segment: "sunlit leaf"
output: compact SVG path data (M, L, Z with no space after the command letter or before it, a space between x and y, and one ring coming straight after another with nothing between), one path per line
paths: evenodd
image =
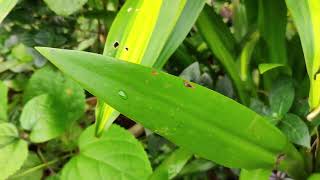
M7 179L7 177L11 175L20 169L27 157L28 153L28 145L26 141L22 140L19 139L19 136L18 131L14 125L9 123L0 123L0 167L1 171L0 175L0 179Z
M153 69L138 65L95 54L69 50L63 50L48 48L37 48L42 54L65 73L73 78L90 92L119 110L123 114L175 143L179 146L191 152L226 166L253 169L257 167L266 168L272 168L275 164L281 169L295 177L304 176L303 167L296 167L303 164L301 157L284 135L264 118L247 108L234 101L204 87L195 84ZM130 71L130 77L120 75ZM213 111L216 116L211 116Z
M0 0L0 24L1 24L3 20L9 13L14 7L18 2L20 0Z
M114 21L108 36L104 51L104 55L112 56L124 60L139 64L161 68L183 40L191 28L199 14L205 2L204 0L192 1L194 0L179 0L175 1L167 0L152 1L138 0L134 1L132 0L126 2ZM103 102L99 100L96 113L97 135L100 135L104 128L110 126L114 120L118 117L119 112Z
M320 105L320 23L319 19L320 7L320 3L316 0L306 0L302 1L298 0L286 0L287 5L299 33L305 58L308 74L310 79L310 83L309 104L311 109L313 109Z
M105 180L115 179L130 180L146 180L152 171L148 158L142 146L129 132L118 126L114 125L98 139L94 135L94 127L92 126L85 130L80 137L78 143L80 152L69 161L64 167L62 171L61 180L69 180L73 179L82 180L94 179Z

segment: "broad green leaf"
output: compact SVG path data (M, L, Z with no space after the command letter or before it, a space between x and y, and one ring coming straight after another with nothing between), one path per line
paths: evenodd
M79 139L78 143L80 151L78 155L74 156L64 167L62 171L61 180L69 180L73 179L82 180L94 179L105 180L114 180L118 179L127 180L146 180L152 171L147 155L144 150L142 144L137 140L127 131L117 125L113 125L99 138L94 137L94 127L91 126L83 132Z
M313 173L315 174L311 174L308 178L308 180L319 180L320 178L320 173Z
M70 79L63 77L61 73L57 72L47 67L35 72L30 80L24 93L24 101L27 102L21 114L20 121L22 128L31 131L30 138L32 142L43 142L59 136L77 120L81 117L84 112L85 100L84 92L80 86Z
M176 150L165 159L155 170L149 180L156 180L173 179L181 170L187 162L192 156L193 155L189 152L181 148L180 148Z
M272 111L276 117L280 117L286 114L292 106L295 94L295 89L294 91L293 83L291 79L286 77L282 77L284 78L279 78L273 85L269 96L269 100L270 106Z
M182 148L228 167L241 167L249 169L256 168L271 168L278 165L283 170L296 177L305 176L302 167L297 167L303 164L301 157L283 134L279 130L258 114L234 101L206 88L156 70L138 65L95 54L77 51L46 48L36 48L42 54L65 73L73 78L91 93L102 99L128 117L170 140ZM120 75L130 71L130 77Z
M310 84L309 103L311 110L315 108L320 105L320 44L320 23L319 19L320 7L320 3L316 0L306 0L302 1L298 0L286 0L287 6L293 18L295 24L299 33L305 58L308 73L310 80Z
M64 16L68 16L72 14L81 9L83 5L87 3L88 0L70 0L64 1L66 0L44 0L44 1L50 9L56 13L56 14Z
M258 68L261 75L262 74L263 74L271 70L273 70L279 68L283 68L289 73L287 74L291 74L291 69L285 65L284 64L270 63L262 63L264 64L259 64Z
M238 69L236 65L234 51L235 41L230 31L226 25L222 21L221 17L218 16L211 7L205 6L197 21L197 27L215 56L218 58L219 62L223 65L234 84L236 88L240 99L243 103L248 104L248 98L244 90L244 86L240 78Z
M240 174L240 178L238 179L243 180L269 180L271 175L272 175L272 171L270 170L264 169L248 170L242 169Z
M6 179L11 175L15 173L16 171L20 169L27 157L28 153L28 147L27 142L23 141L25 140L20 140L19 137L18 131L14 125L9 123L0 123L0 170L1 168L0 179L2 180Z
M282 131L283 133L287 135L288 139L293 143L309 148L310 148L310 141L311 141L309 132L308 127L302 120L299 116L292 114L287 114L280 122L278 126Z
M1 81L0 82L0 122L3 121L7 121L7 117L8 101L8 89L6 85Z
M139 64L161 68L183 40L191 28L199 14L205 2L204 0L192 1L194 0L175 0L177 1L167 0L150 1L140 0L129 0L124 5L114 21L108 36L104 51L104 55L112 56L124 60ZM97 127L96 134L100 136L104 128L110 126L114 120L118 117L119 113L113 108L99 100L96 113L96 121Z
M22 167L16 174L18 174L24 172L29 169L37 166L41 164L43 164L37 155L38 154L33 153L29 153L27 158ZM39 169L39 170L34 171L21 177L14 177L14 175L8 179L13 180L41 180L41 178L43 174L43 169Z
M18 2L20 0L0 0L0 25L4 19L14 7Z
M258 16L259 29L262 39L264 39L266 43L269 54L268 59L273 63L287 64L286 40L286 34L287 14L286 9L285 0L259 0L259 18Z

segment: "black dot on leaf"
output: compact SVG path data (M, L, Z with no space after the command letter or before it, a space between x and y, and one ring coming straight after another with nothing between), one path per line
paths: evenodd
M124 50L129 51L129 48L127 47L124 48L126 49Z
M120 45L119 44L117 41L113 44L114 48L116 48Z

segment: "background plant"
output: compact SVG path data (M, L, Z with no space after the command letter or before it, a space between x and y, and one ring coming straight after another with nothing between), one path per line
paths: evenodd
M157 1L133 0L121 1L117 0L37 1L26 0L0 1L0 137L0 161L2 165L0 179L238 179L254 179L283 178L305 179L311 174L319 171L318 155L319 96L318 22L316 17L320 4L313 0L304 1L290 0L285 1L239 0L226 1L161 0ZM49 48L33 48L40 46L78 50L74 51ZM313 174L309 179L316 179L319 174ZM122 60L144 65L133 65ZM63 73L59 72L52 64L58 67ZM180 78L161 72L165 71Z

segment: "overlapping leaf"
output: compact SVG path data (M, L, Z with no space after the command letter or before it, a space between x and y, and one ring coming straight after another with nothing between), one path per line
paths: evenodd
M110 30L103 54L139 64L161 68L165 63L169 57L177 48L183 40L191 28L202 8L205 2L204 0L195 1L191 0L179 0L175 1L167 0L152 1L138 0L129 0L124 5L118 14ZM116 110L99 100L96 113L97 135L100 135L104 128L110 126L119 114Z
M64 72L73 78L91 93L104 100L127 116L191 152L226 166L235 167L241 167L250 169L258 167L269 168L276 166L294 176L299 178L305 176L302 158L283 134L265 119L256 113L232 100L206 88L153 69L114 59L90 53L46 48L37 48L41 53ZM130 77L120 75L130 71ZM211 116L214 111L215 117Z
M315 0L306 0L302 1L298 0L286 0L287 6L292 16L300 36L301 41L308 73L310 80L310 84L309 103L311 110L314 109L320 105L320 23L319 19L320 11L320 5L319 1Z

